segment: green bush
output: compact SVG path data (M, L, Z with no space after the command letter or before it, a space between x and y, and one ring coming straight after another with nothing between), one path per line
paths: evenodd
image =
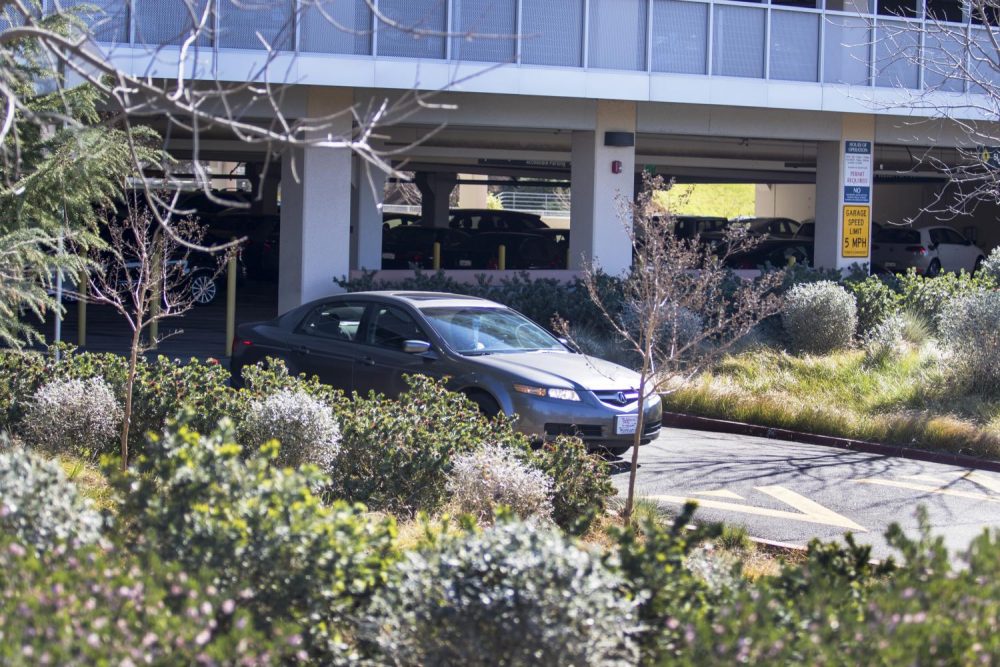
M476 406L463 395L448 391L443 383L421 376L408 377L409 389L396 400L373 394L340 403L336 408L341 430L341 441L338 457L330 472L332 481L331 494L336 497L364 503L372 509L408 517L420 511L433 512L441 507L446 498L447 474L456 455L471 451L489 443L522 450L527 447L526 438L514 431L505 419L490 421L483 417Z
M921 276L912 269L899 277L900 307L923 317L938 329L940 320L945 305L955 297L967 296L995 288L991 278L972 276L964 272L958 274L944 273L932 278Z
M992 250L987 258L983 261L976 276L984 280L988 280L992 282L994 286L1000 286L1000 246Z
M996 394L1000 389L1000 292L994 291L951 299L943 308L939 322L942 343L949 348L957 362L957 370L963 383L969 383L974 391L986 394Z
M797 284L785 296L785 304L782 314L782 323L794 349L815 354L824 354L850 345L857 327L857 310L854 297L838 284L827 281Z
M863 339L862 344L865 354L865 363L870 366L879 366L895 359L899 353L901 345L905 339L904 335L908 324L900 314L892 314L883 320L870 331Z
M0 532L0 663L7 665L61 665L65 666L166 664L262 665L286 663L295 657L296 634L278 621L267 637L257 630L247 610L247 600L212 585L210 574L188 570L150 558L137 558L127 553L95 548L46 550L40 553L24 548L14 535Z
M368 625L368 637L377 645L386 663L416 665L634 665L637 655L630 633L635 630L634 603L620 593L623 583L617 572L603 565L600 558L572 544L559 531L533 523L507 520L483 531L444 541L437 549L410 554L396 567L394 581L376 596Z
M327 471L335 459L339 445L339 431L332 409L322 401L301 390L295 391L284 389L271 395L248 402L239 428L240 440L245 446L256 448L273 439L281 444L278 460L279 465L298 466L304 463L312 463Z
M183 423L171 424L164 436L151 435L145 453L136 459L131 471L114 477L122 514L134 523L144 546L163 558L189 568L207 567L215 572L217 585L228 591L247 591L249 608L261 629L282 618L305 627L303 649L321 662L343 654L344 635L355 615L386 577L395 529L392 520L369 517L363 507L338 502L328 507L313 493L328 481L313 465L296 470L280 469L272 464L278 448L270 444L261 449L261 456L244 460L226 421L216 430L204 437Z
M14 449L7 453L0 454L0 534L9 536L22 545L43 553L54 549L61 544L90 544L98 541L101 536L102 518L88 500L80 496L76 486L66 479L59 464L45 459L27 450Z
M870 276L863 280L845 281L844 286L856 298L859 335L863 337L868 335L885 320L899 311L900 296L896 291L877 276Z
M587 532L596 519L605 513L608 499L617 493L610 479L608 463L597 455L589 453L584 443L577 438L562 436L531 453L531 462L553 480L552 516L557 525L572 535L581 535Z
M108 384L101 377L92 377L85 380L77 379L53 379L37 389L32 396L28 407L20 426L20 432L31 447L46 452L71 454L95 460L101 455L115 452L118 444L118 435L123 416L122 409Z

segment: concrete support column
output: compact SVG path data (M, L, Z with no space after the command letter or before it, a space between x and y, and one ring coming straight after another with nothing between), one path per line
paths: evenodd
M308 301L340 291L333 280L349 273L351 209L351 151L346 148L309 147L286 150L282 157L280 254L278 307L279 314ZM326 116L350 107L353 103L353 91L349 89L315 87L309 91L308 116L313 117ZM349 137L351 132L351 114L342 114L332 120L336 127L325 128L324 134Z
M870 263L871 229L873 156L875 136L875 120L873 115L843 114L841 141L818 142L817 146L815 262L816 267L845 269L854 264ZM857 221L867 216L867 229L863 232L864 242L859 241ZM856 165L864 164L864 159L857 151L866 145L870 148L867 160L867 172ZM867 186L858 184L858 178L867 182Z
M572 136L571 173L570 269L579 270L591 264L610 274L620 274L631 269L631 243L625 226L631 222L623 219L623 201L632 201L635 195L635 159L634 136L636 124L636 104L631 102L597 100L595 131L573 131Z
M357 202L356 217L353 226L352 268L367 270L381 270L382 236L383 215L382 210L387 174L379 169L372 167L358 158L356 162L356 175L355 194Z
M422 217L425 225L436 227L448 227L449 221L450 199L451 193L456 184L457 177L455 173L419 172L415 176L415 182L421 194Z
M488 186L484 183L483 185L474 185L466 183L458 185L458 208L487 209L489 198ZM459 174L461 180L486 181L490 178L484 174Z

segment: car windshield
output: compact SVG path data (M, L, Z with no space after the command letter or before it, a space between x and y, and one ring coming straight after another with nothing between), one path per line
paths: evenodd
M463 308L430 308L421 310L433 328L454 350L464 355L476 355L546 350L565 350L564 346L553 336L533 322L515 312L506 309L461 307Z

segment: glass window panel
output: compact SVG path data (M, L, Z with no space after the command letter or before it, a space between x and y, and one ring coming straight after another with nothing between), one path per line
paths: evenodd
M772 11L771 22L770 57L770 78L778 80L805 81L818 81L819 25L820 15L815 14L781 11Z
M836 83L854 85L869 85L869 50L870 46L869 29L864 18L856 17L826 16L824 59L825 64L824 81L828 83Z
M707 66L708 4L674 0L655 0L653 7L652 28L652 67L653 71L695 74L706 74Z
M923 58L924 70L924 86L929 89L959 92L964 91L964 81L961 74L965 53L962 42L949 32L956 29L964 38L965 26L950 27L938 26L928 22L926 26L925 47Z
M107 43L128 43L128 26L129 20L128 7L125 0L64 0L59 3L64 11L76 11L88 25L92 37L95 41ZM87 8L86 11L75 9L82 5Z
M591 0L589 20L589 66L597 68L636 70L645 70L647 4L645 0Z
M758 78L764 78L764 47L765 13L763 9L718 5L715 9L713 53L713 73L717 75Z
M577 67L582 66L583 4L580 0L533 0L524 2L522 8L522 27L521 62L529 64Z
M880 21L877 28L876 59L876 85L886 87L900 87L914 89L918 87L918 69L917 65L920 24L891 21Z
M447 4L446 0L380 0L379 7L381 13L397 25L391 26L380 22L377 27L378 33L377 47L378 55L417 58L443 59L445 55L445 43Z
M457 34L452 43L451 58L455 60L480 61L497 63L514 62L516 55L516 0L453 0L453 31Z
M218 0L220 4L219 46L224 48L265 49L264 41L273 49L288 50L293 47L294 28L292 0Z
M969 92L983 94L987 92L981 84L989 86L991 91L995 92L996 86L1000 85L1000 65L998 65L998 54L987 31L981 28L973 30L970 54L970 81Z
M210 11L205 21L201 23L209 0L195 0L191 2L184 0L136 0L137 7L135 11L136 43L145 44L152 46L180 44L197 30L198 34L195 44L207 46L211 44L214 20Z
M306 52L353 54L364 55L371 54L372 32L372 11L365 0L311 0L308 4L304 4L301 16L300 41L300 50Z

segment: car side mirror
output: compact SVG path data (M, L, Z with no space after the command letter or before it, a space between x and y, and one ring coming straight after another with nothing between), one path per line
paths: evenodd
M418 340L405 340L402 345L402 351L409 354L423 354L431 350L431 345L428 341Z

